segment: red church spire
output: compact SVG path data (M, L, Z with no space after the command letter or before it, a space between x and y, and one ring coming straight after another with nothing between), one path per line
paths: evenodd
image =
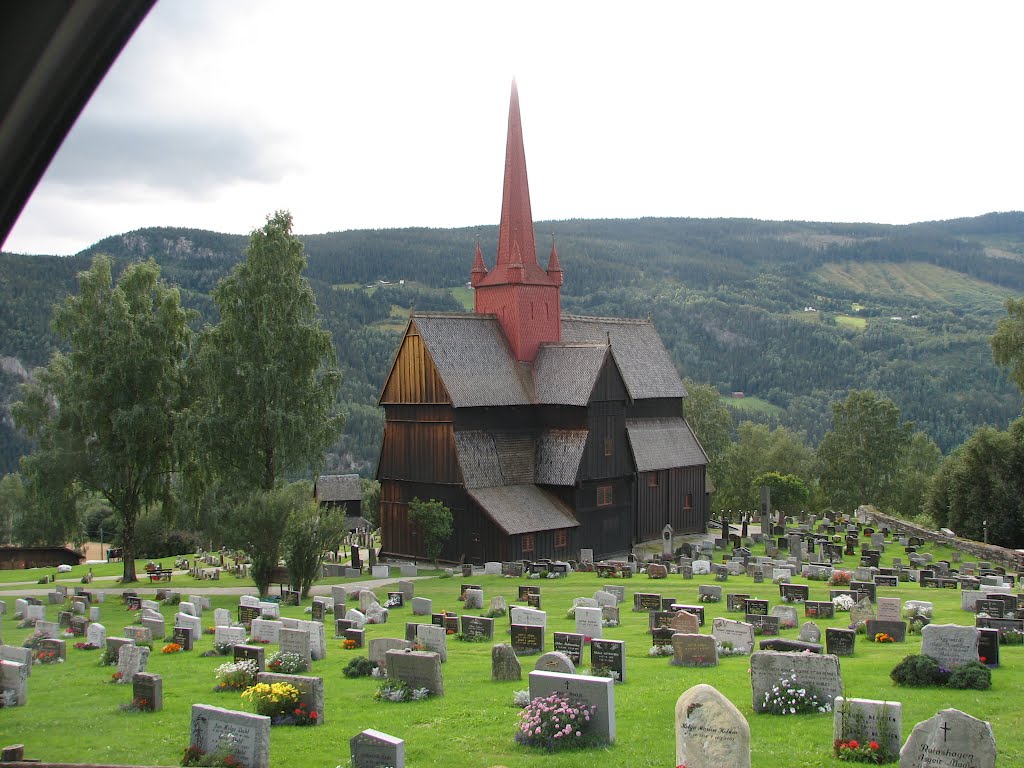
M517 86L513 80L509 110L503 192L496 264L490 272L486 270L478 246L471 277L475 292L476 312L497 315L517 361L532 362L541 343L560 340L560 287L562 283L562 273L554 247L547 272L538 263L535 235L531 208Z
M475 288L482 279L486 276L488 272L484 264L483 259L479 236L478 235L473 265L471 272L471 283Z
M563 271L560 266L554 234L552 236L552 246L547 269L547 274L557 285L561 286L563 282Z

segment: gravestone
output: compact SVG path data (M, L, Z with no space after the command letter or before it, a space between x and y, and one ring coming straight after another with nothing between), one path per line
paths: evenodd
M437 654L441 662L447 662L447 635L444 627L438 626L431 624L422 624L417 625L416 636L417 643L423 646L425 650Z
M672 637L672 644L674 653L672 664L679 666L692 667L705 667L718 665L717 645L713 636L709 635L674 633Z
M521 681L521 666L511 645L505 644L497 644L492 647L492 681Z
M525 608L518 606L514 606L509 609L510 624L534 626L545 628L546 626L547 616L546 612L530 608Z
M542 652L544 648L544 627L519 624L511 624L511 644L517 655L525 655Z
M819 627L813 622L806 622L800 627L799 640L810 643L819 643L821 638L821 632Z
M600 608L595 607L593 608L580 606L575 609L575 632L590 638L600 638L602 635L602 612Z
M898 756L902 741L902 703L896 702L855 698L845 698L840 696L835 699L833 715L834 723L833 740L855 740L862 744L867 744L873 741L878 743L882 754L887 755L894 759Z
M261 672L265 670L266 666L265 657L265 648L260 645L253 645L237 644L233 646L233 658L235 663L244 660L250 660L256 663L257 670Z
M717 602L721 601L723 592L722 587L715 585L698 585L698 595L702 602Z
M555 632L553 642L554 650L564 654L578 667L582 664L582 659L584 642L584 638L583 634L560 632Z
M405 751L404 740L389 735L373 729L366 729L350 739L350 758L351 768L405 768Z
M744 601L751 598L749 594L731 593L726 595L727 609L728 612L739 612L744 611Z
M192 635L193 641L197 641L201 638L202 632L202 621L197 617L182 613L175 613L175 626L189 629Z
M412 688L427 688L432 695L442 696L444 692L440 656L436 653L425 651L397 651L393 650L386 653L386 664L388 678L402 680Z
M366 616L363 612L353 609L349 609L345 614L344 618L352 622L353 628L362 629L365 625L367 621Z
M676 765L688 768L751 768L750 730L747 721L736 707L714 687L703 683L686 690L678 699L675 707Z
M771 607L771 615L779 619L779 624L781 629L794 628L798 625L798 616L796 608L790 605L779 605Z
M889 635L896 642L904 642L906 638L906 631L907 627L906 623L900 620L894 621L869 620L866 624L866 635L868 639L873 641L880 632Z
M306 629L293 629L282 627L278 631L280 651L297 654L304 659L308 667L312 662L312 654L310 638L310 632Z
M900 621L901 617L901 602L900 598L880 597L877 601L877 619L880 621Z
M859 624L876 618L876 614L874 604L866 597L861 597L851 609L851 624Z
M106 643L106 631L104 625L97 623L90 623L86 629L86 642L98 648L104 647Z
M557 672L565 674L576 674L576 665L567 655L558 651L550 651L539 656L535 664L534 669L552 672Z
M923 627L921 633L922 637L921 654L934 657L943 668L954 669L965 663L978 661L978 628L951 624L930 624Z
M166 633L166 623L162 616L160 619L150 618L142 618L142 625L150 631L152 639L161 639L165 637Z
M432 611L432 600L428 598L418 597L414 597L411 602L412 604L412 615L431 615Z
M145 672L150 654L150 649L144 646L128 645L123 645L118 652L117 672L121 675L120 682L125 683L131 682L136 673Z
M483 608L484 594L482 589L467 589L465 592L465 601L464 605L467 610L482 610Z
M163 698L162 679L160 675L141 672L135 674L132 681L133 689L133 702L139 705L141 709L148 711L162 711Z
M853 656L854 652L856 636L856 630L828 627L825 629L826 647L826 653L839 656Z
M172 627L171 641L181 646L182 651L191 651L193 648L193 636L191 630L185 627Z
M0 660L0 691L14 691L12 706L24 706L27 701L27 682L29 665L6 660Z
M942 710L930 719L917 723L900 751L899 768L993 768L996 764L996 745L994 735L990 724L953 708Z
M591 667L604 669L615 673L617 682L625 682L626 672L625 641L596 639L591 644Z
M843 684L840 672L838 656L832 655L808 654L792 652L758 651L751 656L751 677L753 708L755 712L766 712L765 695L770 693L782 678L795 675L797 687L803 687L814 690L821 701L830 702L843 693Z
M214 643L217 645L232 645L244 643L246 638L245 628L232 626L215 626Z
M686 611L673 612L667 627L678 633L689 634L695 634L699 633L700 622L697 616Z
M250 631L250 637L252 641L267 644L277 644L279 641L279 635L280 631L284 626L281 621L268 619L254 619L251 624Z
M610 678L606 678L578 675L569 675L535 670L529 673L529 690L531 699L548 696L555 693L567 697L570 703L575 706L596 707L591 717L591 729L597 738L610 744L616 741L616 728L614 682Z
M603 591L610 593L615 596L617 603L622 603L625 599L625 588L619 585L607 585L607 584L602 587Z
M717 644L721 645L726 642L731 643L734 650L748 655L753 649L755 635L753 626L748 623L719 617L713 620L712 634Z
M193 704L191 711L191 733L190 744L206 753L215 751L223 745L247 768L270 768L270 717L263 716L201 704Z
M150 631L147 627L133 626L128 626L123 628L123 635L136 641L142 643L147 643L152 641L152 636Z
M462 637L467 640L492 640L494 635L494 621L490 618L464 615L460 617Z

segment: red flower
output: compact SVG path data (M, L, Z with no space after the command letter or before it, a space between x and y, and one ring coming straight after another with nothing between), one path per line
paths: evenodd
M980 656L979 659L980 663L984 663L983 664L987 662L987 658L984 656Z
M870 749L874 750L878 750L880 748L878 742L876 741L871 741L869 744Z
M850 748L856 749L859 747L859 743L856 739L852 739L847 743Z
M310 718L315 720L316 719L318 718L318 713L314 711L309 714Z

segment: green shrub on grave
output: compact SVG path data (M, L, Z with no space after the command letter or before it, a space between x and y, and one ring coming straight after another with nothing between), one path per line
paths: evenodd
M925 655L908 655L891 671L890 676L896 685L912 687L922 687L945 684L949 676L949 672L940 666L938 661L933 657Z
M960 689L988 690L991 686L991 670L979 662L968 662L952 671L947 682L948 687Z
M378 665L364 656L358 656L350 661L343 670L344 676L350 678L357 678L371 675Z

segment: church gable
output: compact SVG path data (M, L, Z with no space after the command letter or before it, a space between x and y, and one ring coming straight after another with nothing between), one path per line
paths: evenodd
M451 399L418 329L414 321L410 321L379 400L379 404L451 404Z

